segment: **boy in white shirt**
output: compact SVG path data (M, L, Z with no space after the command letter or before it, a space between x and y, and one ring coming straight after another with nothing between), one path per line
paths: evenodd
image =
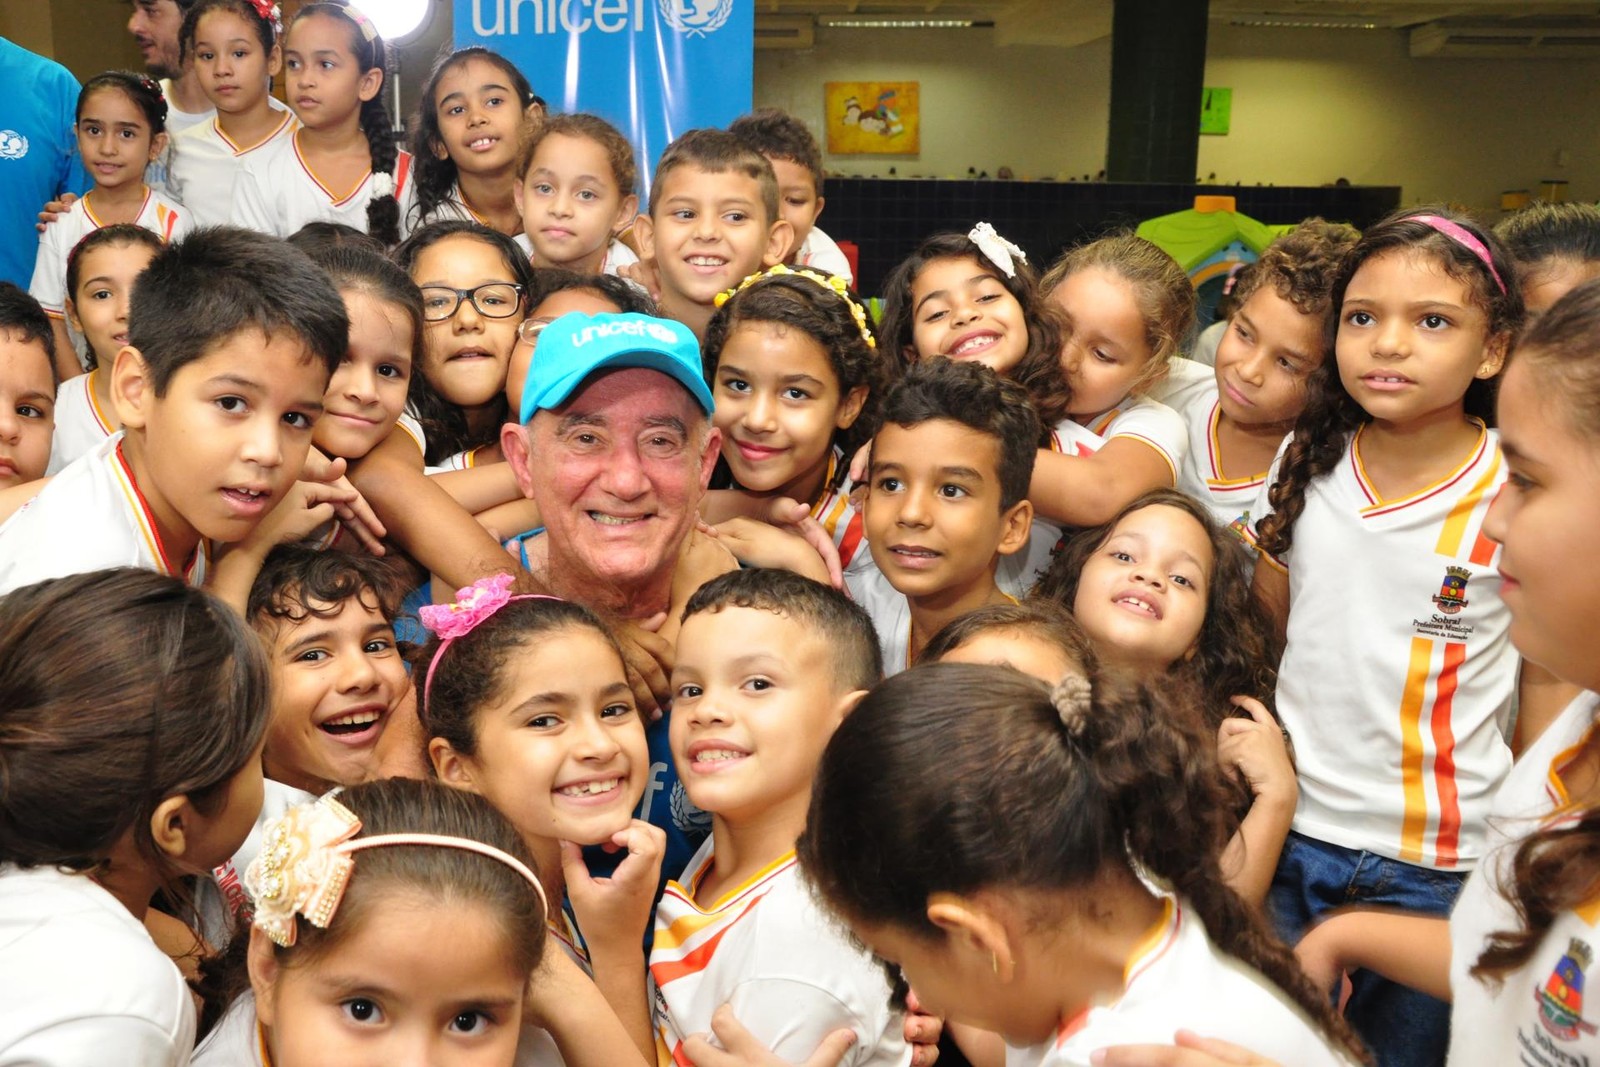
M682 1062L682 1042L691 1034L709 1032L714 1010L728 1002L741 1023L779 1058L798 1062L835 1028L850 1027L859 1039L842 1062L851 1065L907 1065L912 1055L902 1036L903 1013L892 1006L884 969L823 912L800 877L793 850L806 821L814 770L835 727L881 673L870 620L840 592L789 572L758 569L729 572L700 587L686 608L677 646L671 738L673 756L689 799L712 816L712 837L661 897L650 960L661 1062Z
M278 518L299 524L331 517L330 501L353 499L354 493L298 482L330 375L347 348L348 321L342 300L328 279L300 250L258 234L218 227L172 245L155 258L136 283L129 317L129 339L112 366L112 399L125 430L62 470L45 488L0 527L0 593L49 578L115 566L145 567L203 584L210 543L243 543L284 500L289 501ZM266 546L255 553L233 553L225 566L229 588L247 588Z
M1028 545L1033 511L1026 497L1042 429L1025 389L975 361L953 361L939 357L915 363L885 399L882 423L872 443L866 497L861 508L873 566L852 567L845 577L851 596L866 609L876 625L886 672L892 675L908 667L932 635L957 616L989 604L1016 602L996 581L1002 562Z
M777 108L760 108L731 122L728 131L766 157L771 164L778 180L781 215L794 229L793 242L783 262L818 268L843 278L847 285L853 286L854 281L849 262L837 243L814 224L824 208L822 154L816 139L799 119Z

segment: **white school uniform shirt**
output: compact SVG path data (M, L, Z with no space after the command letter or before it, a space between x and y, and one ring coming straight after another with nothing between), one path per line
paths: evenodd
M846 590L850 596L870 617L879 642L885 676L896 674L910 667L910 640L911 620L909 602L905 595L896 590L873 561L869 551L861 551L861 561L845 573Z
M58 389L51 452L46 471L47 476L52 476L105 441L115 432L111 413L101 407L93 392L96 377L110 372L108 368L98 367L90 372L63 381Z
M181 111L173 103L173 84L171 79L162 79L159 83L163 94L169 106L166 121L167 133L174 135L190 127L201 123L215 116L215 107L193 112Z
M0 594L47 579L118 566L140 567L187 580L191 585L204 585L208 564L208 549L203 539L191 560L174 560L165 552L152 515L124 457L120 432L62 470L47 485L0 526Z
M247 155L236 177L230 218L234 224L282 237L290 236L309 222L322 221L341 223L367 233L367 207L371 200L374 175L370 172L352 189L339 191L329 189L310 169L299 147L298 139L293 133ZM400 216L399 230L402 238L407 234L414 193L411 177L412 156L403 150L398 152L393 175Z
M847 569L870 562L863 517L849 496L854 484L847 476L840 484L834 484L840 464L848 464L849 460L836 445L832 450L824 480L824 489L819 497L811 506L811 516L819 522L833 541L839 552L841 566Z
M181 1067L189 1062L196 1029L195 1008L181 973L150 938L142 923L108 892L83 874L65 874L52 867L25 869L0 865L0 1005L0 1064L34 1067L97 1067L114 1061L120 1067Z
M253 147L241 147L222 131L215 116L186 128L172 135L168 187L170 194L187 208L195 226L225 225L232 221L232 200L237 176L245 160L279 140L290 137L299 124L291 110L271 96L269 102L280 123L263 141Z
M1596 950L1600 948L1600 901L1558 916L1528 961L1498 985L1482 983L1469 974L1493 933L1518 929L1521 925L1507 896L1513 859L1522 840L1537 830L1574 821L1562 772L1587 742L1600 707L1600 697L1588 691L1575 699L1518 760L1495 797L1488 823L1488 854L1463 888L1450 917L1452 1015L1449 1067L1500 1067L1505 1064L1600 1064L1600 988L1590 984L1600 980Z
M614 276L618 275L621 268L639 262L639 258L635 252L619 239L613 238L607 247L606 254L597 273ZM526 233L516 234L513 240L531 259L534 253L531 240Z
M1028 1048L1007 1047L1005 1067L1088 1067L1093 1050L1121 1044L1171 1044L1178 1028L1191 1029L1212 1037L1241 1044L1272 1062L1295 1067L1350 1067L1351 1060L1334 1050L1306 1014L1267 978L1246 964L1221 952L1211 941L1200 920L1186 902L1166 896L1163 917L1138 946L1125 969L1124 992L1110 1004L1094 1007L1063 1024L1053 1039Z
M1310 485L1287 561L1260 554L1258 566L1287 567L1289 585L1288 638L1276 690L1276 710L1295 743L1300 794L1293 829L1318 840L1440 870L1469 870L1483 856L1488 807L1512 760L1504 738L1516 689L1519 658L1508 637L1510 616L1498 593L1498 547L1482 533L1483 519L1505 476L1497 433L1483 428L1471 454L1443 480L1401 499L1382 500L1360 465L1358 430L1335 468ZM1238 529L1250 542L1269 508L1263 492L1251 523ZM1282 450L1265 483L1275 479Z
M792 850L713 902L696 903L695 890L714 862L714 837L703 844L679 879L669 881L656 911L655 935L649 962L657 1028L658 1062L684 1063L681 1045L687 1035L710 1032L712 1014L722 1003L730 1003L739 1021L780 1058L797 1062L809 1055L829 1032L847 1026L859 1037L842 1062L847 1067L904 1067L913 1051L903 1040L903 1014L890 1008L888 983L882 966L855 944L817 902L802 878Z
M94 214L91 204L92 192L77 200L41 234L34 273L28 290L52 318L61 319L65 314L67 260L70 253L82 239L107 224ZM180 204L152 189L147 189L146 197L135 219L136 224L153 232L169 243L180 239L193 227L189 214Z
M795 259L796 265L816 267L843 278L846 284L853 287L854 280L849 261L838 244L822 230L814 226L798 250Z
M1182 412L1190 434L1190 448L1179 477L1178 488L1196 500L1206 505L1218 522L1227 527L1242 516L1251 522L1250 513L1271 486L1265 472L1252 476L1230 478L1222 472L1217 429L1221 413L1217 388L1214 382L1210 389L1199 394Z

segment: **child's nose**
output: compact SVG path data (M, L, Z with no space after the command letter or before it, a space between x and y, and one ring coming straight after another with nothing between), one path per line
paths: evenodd
M770 430L776 428L776 406L771 397L764 394L757 394L752 400L748 407L745 421L751 430Z

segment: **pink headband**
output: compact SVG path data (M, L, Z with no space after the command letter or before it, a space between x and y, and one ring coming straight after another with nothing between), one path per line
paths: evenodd
M1432 228L1453 240L1472 253L1481 261L1502 294L1506 293L1506 286L1495 267L1489 250L1483 242L1464 227L1450 220L1430 214L1421 214L1408 217L1412 221L1419 222Z
M538 896L542 911L548 916L548 898L537 876L527 865L499 848L470 838L422 833L396 833L357 838L362 822L335 798L337 790L308 803L297 805L266 826L263 848L246 870L244 881L256 905L252 923L281 947L292 946L296 939L296 914L304 916L308 922L324 930L333 919L355 864L349 854L368 848L396 845L447 847L476 853L505 864L528 882Z
M434 673L446 650L454 640L467 634L510 602L520 600L558 600L562 598L538 594L509 594L509 588L515 579L506 572L473 581L471 586L457 590L457 599L452 604L423 606L418 613L422 625L442 639L429 664L423 686L423 704L428 705Z

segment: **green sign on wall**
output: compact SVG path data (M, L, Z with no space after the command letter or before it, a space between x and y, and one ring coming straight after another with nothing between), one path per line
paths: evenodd
M1203 91L1203 97L1199 131L1201 134L1224 135L1229 133L1230 125L1232 92L1231 88L1221 88L1205 87Z

